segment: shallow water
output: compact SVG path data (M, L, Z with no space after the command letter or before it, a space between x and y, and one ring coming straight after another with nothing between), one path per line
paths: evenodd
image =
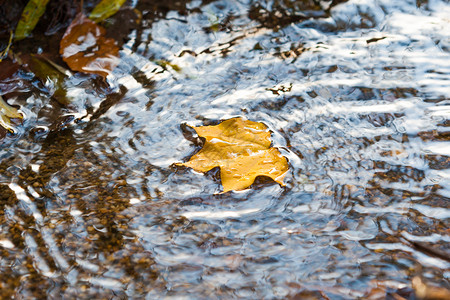
M450 81L450 6L447 1L353 0L334 5L330 10L308 10L300 13L288 5L276 7L273 1L242 1L180 1L177 6L151 5L144 1L134 3L144 16L141 25L129 34L121 51L121 62L108 79L109 87L88 75L76 74L68 83L72 105L62 107L49 98L48 89L24 72L12 79L0 81L0 89L10 104L18 105L26 116L24 123L17 126L17 133L6 137L0 150L0 271L1 290L4 295L20 298L38 297L121 298L215 298L282 299L306 291L319 291L333 300L366 297L379 285L394 290L411 287L410 279L419 274L429 282L448 287L450 262L420 250L410 242L422 242L438 251L449 252L450 145L448 141ZM249 190L222 194L217 171L205 175L172 165L186 160L202 146L187 126L209 125L236 116L262 122L271 128L273 144L289 159L290 169L286 187L261 179Z

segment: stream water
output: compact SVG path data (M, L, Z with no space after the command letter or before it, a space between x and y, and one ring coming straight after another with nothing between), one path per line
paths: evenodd
M0 151L0 288L4 298L157 299L280 299L309 296L324 299L377 298L373 291L384 287L383 298L391 291L411 288L411 280L416 274L437 285L449 288L450 261L414 247L414 241L449 254L450 145L449 141L450 93L450 8L448 1L357 0L343 1L221 1L131 1L142 14L141 23L126 34L120 53L121 61L105 85L90 75L76 74L66 82L71 104L63 107L49 97L49 90L26 71L0 82L0 92L10 104L19 106L25 117L14 134L4 137ZM188 126L210 125L236 116L263 123L271 129L273 144L288 158L290 169L285 188L262 178L245 191L222 193L217 170L204 174L172 165L186 160L202 146ZM124 26L129 11L122 11L111 26Z

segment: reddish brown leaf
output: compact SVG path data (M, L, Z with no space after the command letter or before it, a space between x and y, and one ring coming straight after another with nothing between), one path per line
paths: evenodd
M91 20L81 13L79 13L71 24L67 29L60 43L60 53L63 59L72 70L97 74L105 77L118 65L118 54L119 50L114 39L105 37L106 30Z

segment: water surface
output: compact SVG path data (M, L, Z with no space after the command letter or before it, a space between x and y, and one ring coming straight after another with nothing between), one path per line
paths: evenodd
M311 1L223 1L183 1L172 4L142 1L132 4L142 12L142 22L125 35L120 62L106 84L91 76L76 73L69 81L67 92L73 103L63 107L49 97L49 89L26 72L0 82L0 90L9 103L20 106L26 117L15 134L5 137L0 153L0 286L5 297L93 298L200 299L281 299L314 290L331 299L367 298L377 286L385 287L387 292L411 287L411 279L418 274L429 282L448 288L450 262L418 249L410 242L421 242L438 251L449 253L450 145L448 141L450 81L450 6L447 1L336 1L318 6ZM172 164L184 161L201 148L201 143L187 126L211 125L236 116L262 122L271 129L273 144L289 159L290 169L285 188L262 178L246 191L222 193L217 170L203 175Z

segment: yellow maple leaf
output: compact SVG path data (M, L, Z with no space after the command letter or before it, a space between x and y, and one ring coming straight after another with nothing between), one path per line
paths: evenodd
M202 126L193 128L199 136L205 139L205 143L200 151L191 157L188 162L177 164L188 167L200 172L206 172L216 167L220 167L223 192L234 190L241 190L250 186L254 181L257 176L266 176L271 178L284 187L283 180L288 170L288 166L287 159L281 154L277 148L271 147L270 133L267 127L263 123L245 120L241 118L232 118L214 126Z

